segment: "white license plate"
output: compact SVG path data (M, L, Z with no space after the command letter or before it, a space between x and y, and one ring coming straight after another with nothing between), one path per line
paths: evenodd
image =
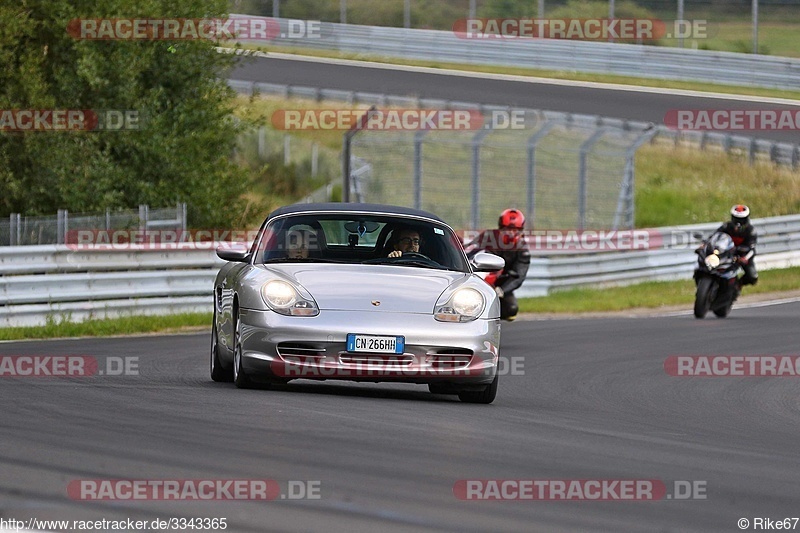
M346 348L348 352L359 352L380 353L401 354L404 352L404 336L380 336L356 334L347 334L347 344Z

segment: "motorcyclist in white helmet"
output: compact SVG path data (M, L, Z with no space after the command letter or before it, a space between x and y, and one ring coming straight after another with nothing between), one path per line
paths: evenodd
M750 210L746 205L738 204L731 207L731 220L723 224L717 231L726 233L730 235L736 247L737 260L743 268L745 274L738 281L740 288L745 285L756 284L758 280L758 275L754 261L756 252L757 232L750 222Z

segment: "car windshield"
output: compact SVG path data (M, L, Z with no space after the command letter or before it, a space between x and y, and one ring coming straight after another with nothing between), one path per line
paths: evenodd
M323 262L358 264L394 265L470 272L460 241L449 227L441 223L390 215L344 213L303 214L278 217L268 223L257 241L256 263Z

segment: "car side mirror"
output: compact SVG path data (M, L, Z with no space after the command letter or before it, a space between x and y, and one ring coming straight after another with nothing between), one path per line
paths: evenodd
M491 272L503 269L505 266L505 260L502 258L494 254L486 252L479 252L472 258L471 263L474 270L480 272Z
M246 262L249 258L250 253L249 248L244 245L238 244L231 245L222 245L216 248L216 255L223 260L235 262Z

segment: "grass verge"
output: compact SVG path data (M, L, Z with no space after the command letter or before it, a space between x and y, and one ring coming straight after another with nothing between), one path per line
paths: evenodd
M171 315L147 316L135 315L116 318L93 319L82 322L71 322L64 320L58 320L52 317L42 326L0 328L0 340L45 339L75 337L100 337L120 335L128 335L140 333L173 333L195 327L209 327L212 320L212 312L206 313L187 313Z
M691 279L682 281L648 282L627 286L598 289L590 288L578 288L555 292L547 296L535 298L523 298L519 300L520 312L529 313L581 313L619 311L638 308L655 308L680 305L685 305L689 310L694 300L695 286ZM758 285L745 287L742 295L784 292L800 288L800 267L769 270L759 273Z

